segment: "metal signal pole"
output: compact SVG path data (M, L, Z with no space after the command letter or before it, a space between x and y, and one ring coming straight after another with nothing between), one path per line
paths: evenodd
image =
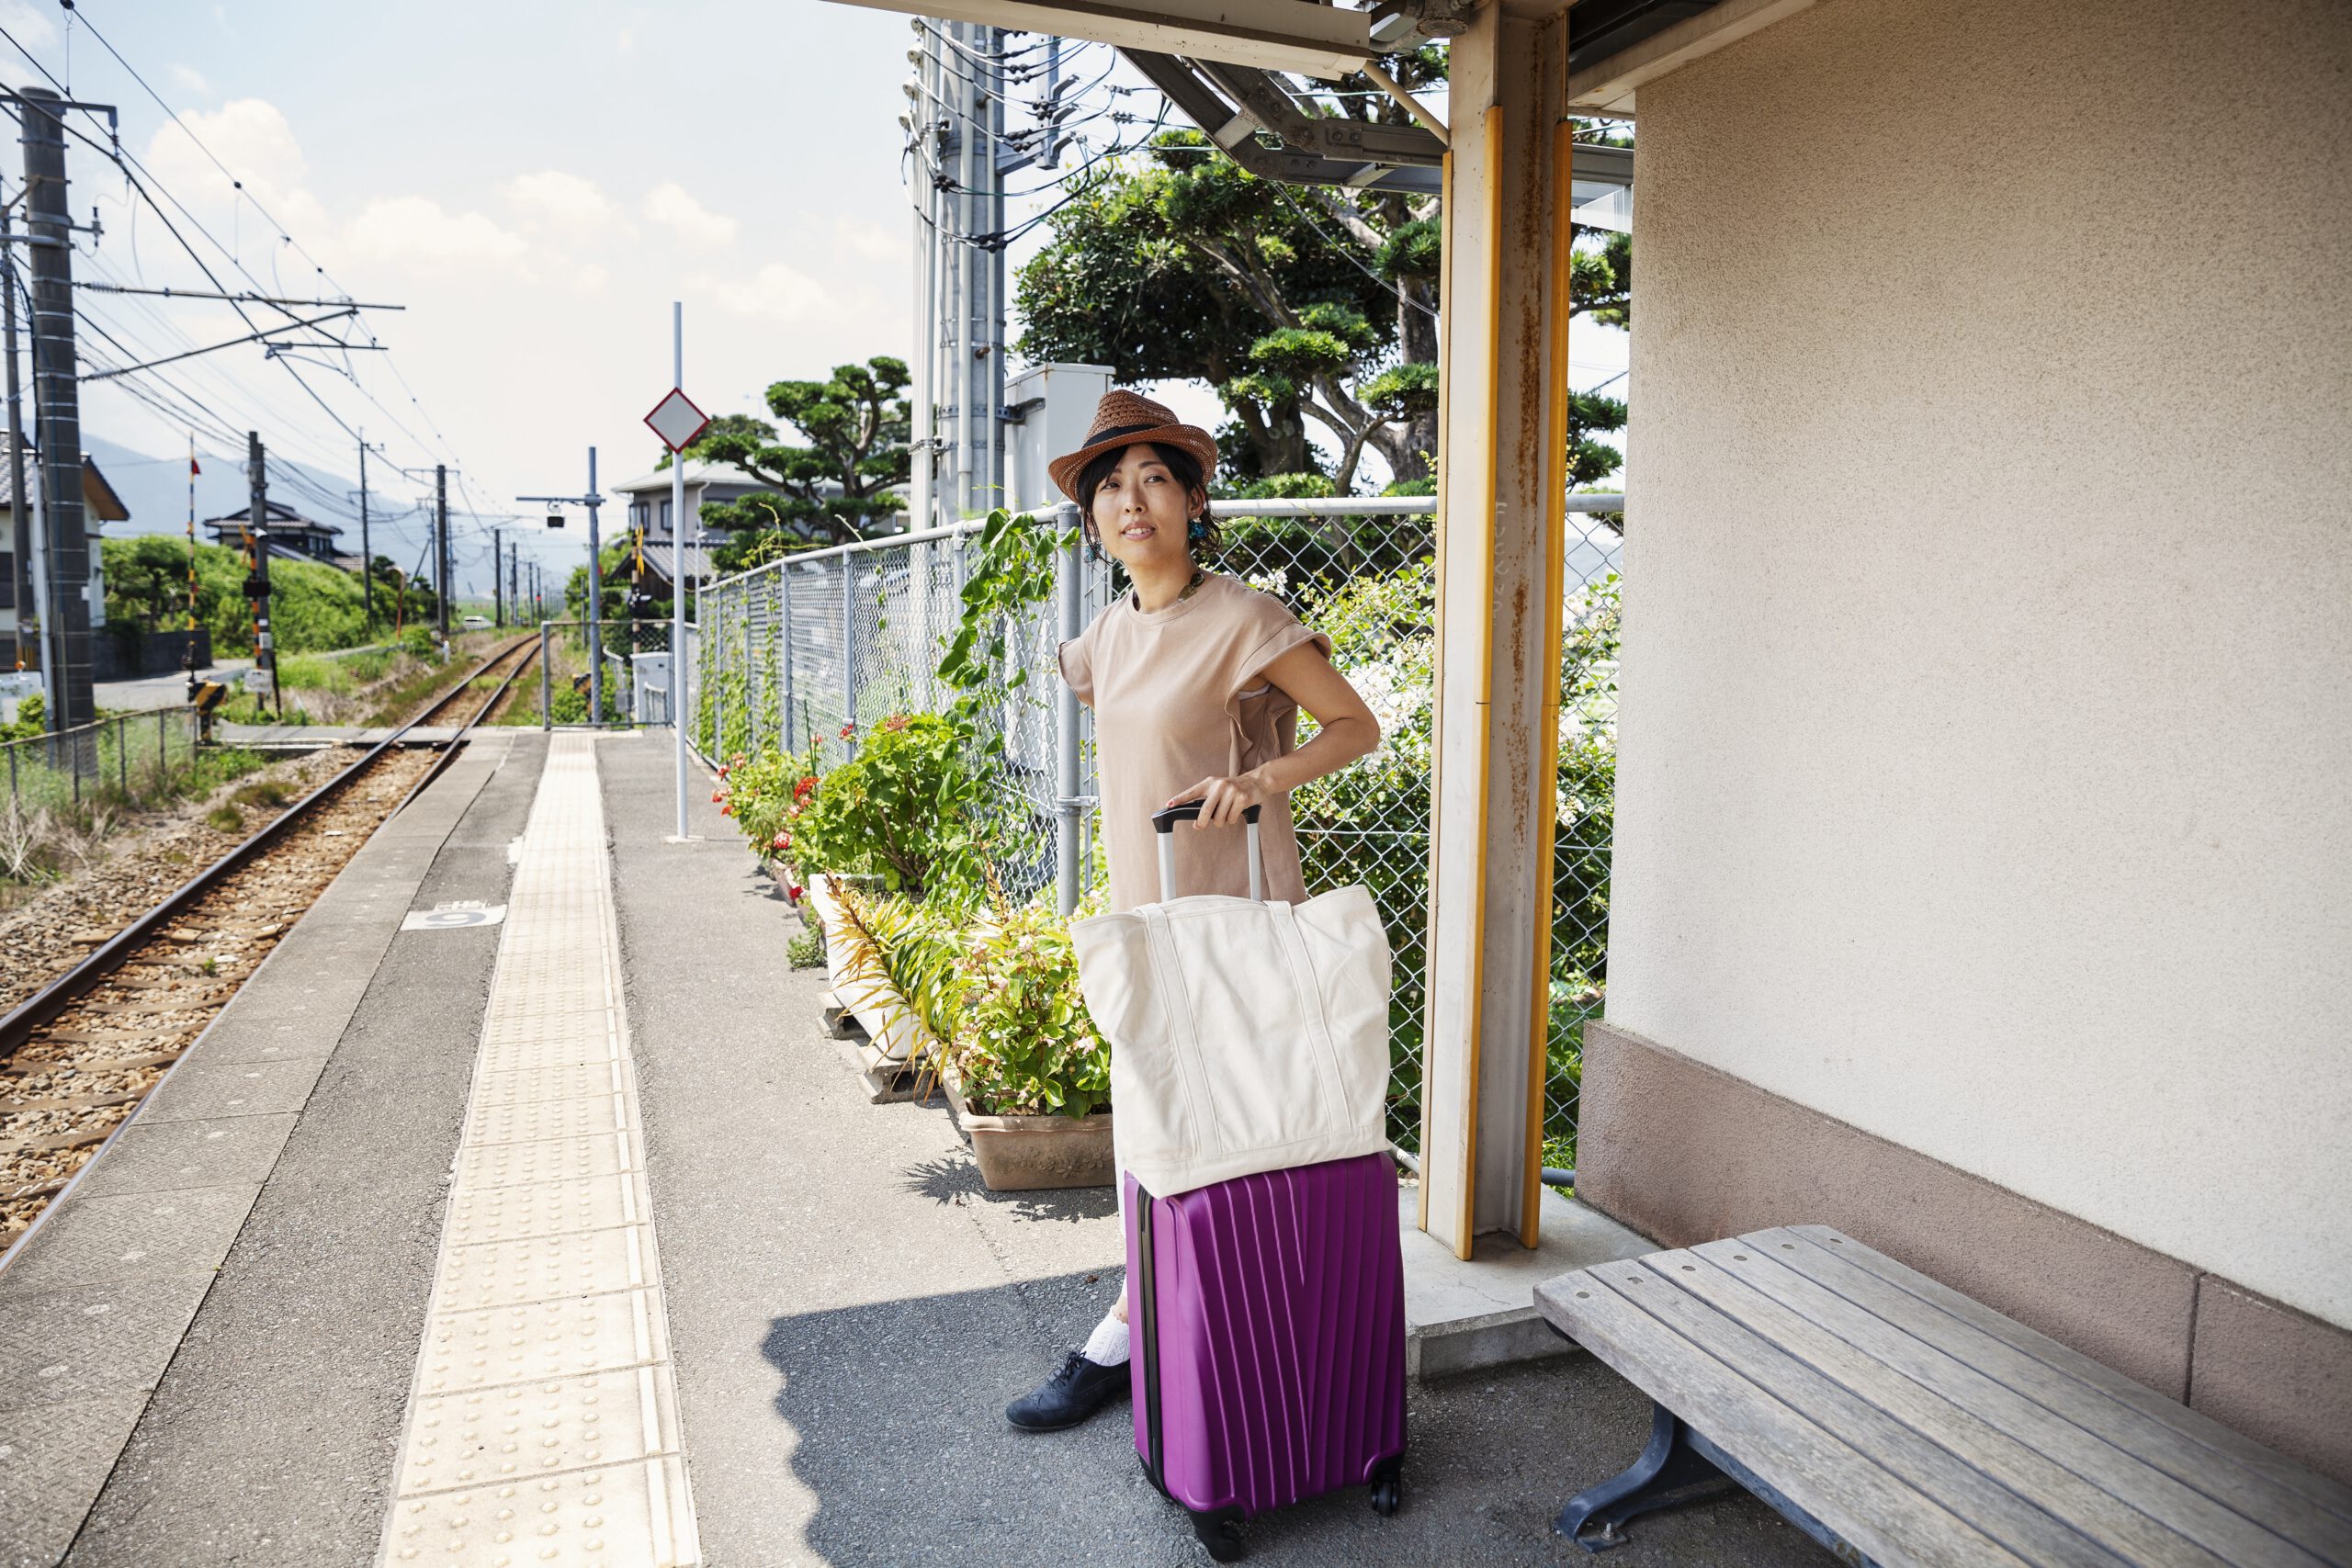
M589 670L589 710L591 725L603 724L601 647L601 580L599 510L601 500L597 485L597 448L588 447L588 482L585 492L577 496L547 495L516 497L522 502L562 506L580 505L587 510L589 538L588 593L584 615Z
M435 536L437 605L436 626L445 644L449 637L449 608L452 587L450 580L451 556L448 528L446 465L436 464L435 468Z
M368 448L362 429L358 442L359 517L362 533L363 636L372 635L374 613L372 596L372 552L369 530L368 496L366 462Z
M493 525L491 530L492 536L493 627L502 628L506 625L505 611L506 599L504 595L501 570L503 529Z
M676 788L676 836L681 842L690 838L687 812L688 765L687 746L685 610L687 580L687 521L685 513L684 455L682 449L673 455L673 498L672 525L673 603L669 681ZM673 301L673 387L683 388L683 301Z
M254 570L246 587L254 610L256 668L266 671L277 713L282 717L283 708L270 615L269 542L267 524L266 451L257 432L249 432L248 470L249 487L248 532L254 542Z

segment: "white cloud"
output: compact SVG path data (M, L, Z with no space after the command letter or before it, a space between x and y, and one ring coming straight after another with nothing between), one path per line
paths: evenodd
M168 70L174 84L183 91L208 97L211 96L213 90L207 79L196 69L183 63L174 63Z
M277 107L261 98L234 99L216 111L187 111L158 128L151 141L148 161L161 184L185 196L192 192L225 201L229 181L212 161L216 157L254 198L272 208L300 193L308 164L290 125Z
M413 196L370 199L350 224L344 238L355 263L402 265L425 274L506 273L530 278L529 243L479 212L450 212L430 198Z
M732 244L739 226L734 219L711 212L675 183L665 183L649 191L643 205L644 217L673 231L680 239L699 246L713 248Z
M38 7L25 0L0 0L0 24L29 50L55 44L58 40L58 32L45 8Z
M549 170L518 176L504 183L502 193L525 221L560 231L575 243L594 237L634 234L634 231L623 216L620 207L592 180L562 171Z
M634 55L636 49L636 38L633 29L624 28L618 31L616 41L616 52L623 57Z
M883 263L899 263L907 260L910 249L910 237L904 229L886 229L879 225L845 216L837 216L832 220L833 240L837 249L864 260Z
M712 299L734 313L789 323L809 320L835 309L832 296L816 280L781 263L768 263L747 279L698 278L691 285L690 300L697 295Z

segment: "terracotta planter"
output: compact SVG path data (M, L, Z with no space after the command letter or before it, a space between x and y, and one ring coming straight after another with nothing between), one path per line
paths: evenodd
M960 1077L950 1063L943 1081L958 1122L970 1142L985 1185L991 1190L1024 1190L1111 1186L1116 1182L1112 1112L1100 1112L1080 1119L1057 1115L997 1116L973 1111L963 1096Z

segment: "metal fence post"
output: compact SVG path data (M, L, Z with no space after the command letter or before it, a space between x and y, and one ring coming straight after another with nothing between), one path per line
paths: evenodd
M796 750L793 739L797 733L795 707L795 683L792 639L793 633L791 578L792 567L787 562L778 565L777 575L781 594L781 617L783 702L778 749L787 754Z
M157 782L159 790L168 777L169 770L166 737L166 720L168 710L157 709L158 729L158 772Z
M1057 910L1065 918L1075 910L1080 896L1080 853L1082 846L1082 809L1080 800L1080 721L1078 698L1067 681L1057 682L1056 710L1056 858ZM1080 517L1075 505L1057 507L1057 523L1070 537L1055 567L1061 640L1076 638L1083 628L1077 539Z
M842 577L842 672L844 706L845 752L851 760L856 756L857 745L855 728L857 714L858 676L854 626L855 583L856 572L854 555L839 558Z

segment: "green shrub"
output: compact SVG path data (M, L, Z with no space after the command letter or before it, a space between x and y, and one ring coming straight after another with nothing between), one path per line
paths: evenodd
M1110 1106L1110 1046L1096 1028L1080 993L1077 966L1066 923L1050 907L1032 905L1013 909L967 932L956 955L953 1025L946 1043L962 1081L966 1100L976 1111L1001 1115L1057 1113L1080 1118Z
M45 699L40 693L31 693L18 700L16 720L0 726L0 742L31 739L46 732Z
M888 888L969 906L985 891L987 845L978 827L984 812L982 774L970 763L964 738L950 721L933 715L897 716L868 730L855 757L827 773L791 827L797 864L878 874Z
M741 826L755 854L788 856L793 864L811 871L877 875L888 889L963 908L978 905L988 888L989 804L982 768L975 763L956 726L936 715L895 716L868 730L856 756L820 777L811 761L771 750L755 757L737 756L722 768L714 799ZM844 739L856 732L845 725Z

